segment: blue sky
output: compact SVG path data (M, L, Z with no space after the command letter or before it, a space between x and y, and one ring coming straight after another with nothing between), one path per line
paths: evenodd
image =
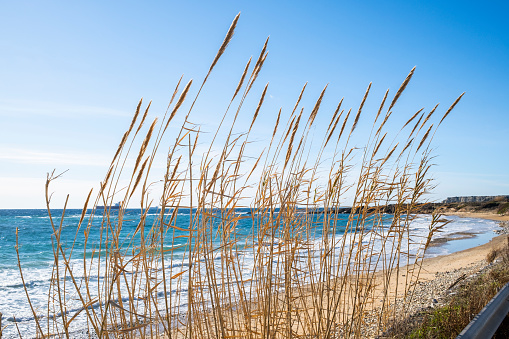
M509 161L507 156L509 73L509 2L431 1L319 1L214 1L173 2L169 1L1 1L0 6L0 146L0 208L44 208L44 183L47 172L70 170L54 187L56 205L61 204L66 193L71 193L70 207L80 207L89 188L100 181L140 98L153 101L150 118L163 114L176 82L184 73L184 80L203 78L233 18L242 12L234 39L215 69L196 110L196 119L206 125L222 112L248 58L258 54L266 38L270 34L269 55L256 87L255 100L268 81L270 97L260 116L260 123L272 124L278 108L291 110L303 83L309 82L304 106L310 107L325 85L329 84L322 110L331 110L343 96L347 107L357 107L368 84L374 82L366 108L377 106L387 88L394 93L413 66L417 66L416 72L393 114L403 122L422 106L429 111L436 103L441 103L441 115L462 91L465 96L438 132L433 143L436 164L432 173L438 185L430 199L440 200L448 196L509 194ZM328 124L328 117L318 115L317 123Z

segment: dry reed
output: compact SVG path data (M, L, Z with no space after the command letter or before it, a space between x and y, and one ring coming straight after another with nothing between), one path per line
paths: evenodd
M56 334L70 338L69 325L79 317L84 317L83 325L98 337L233 338L307 338L362 337L363 315L377 311L379 332L394 316L392 306L401 295L411 296L419 275L420 263L432 237L443 226L438 214L430 220L428 237L415 238L410 225L418 208L432 184L428 177L430 151L418 152L428 139L432 124L414 150L415 131L422 119L423 113L407 138L397 158L392 157L400 143L387 143L384 129L394 107L415 72L413 68L392 100L382 123L376 124L388 95L387 90L374 120L373 131L361 149L349 146L350 137L356 128L371 87L370 82L351 126L348 139L341 145L341 136L349 123L350 109L343 121L342 99L335 109L319 149L310 151L308 133L320 109L327 85L322 91L304 126L299 122L306 113L303 106L295 116L307 85L302 90L284 128L279 128L283 114L279 111L270 143L253 154L247 152L250 133L261 110L267 87L263 90L248 131L237 135L232 132L239 112L266 59L267 39L248 80L223 144L214 137L207 153L197 155L197 146L202 134L191 118L194 105L207 79L231 40L239 16L233 22L187 114L173 144L169 145L165 173L159 182L163 189L155 202L151 196L149 175L163 136L191 91L192 80L188 82L172 108L180 83L176 87L156 138L152 141L157 119L150 127L135 158L134 169L127 177L128 185L119 190L132 145L145 120L150 104L136 127L142 103L138 105L135 115L117 150L90 212L86 213L90 197L86 200L77 230L85 233L84 253L78 254L63 248L59 235L62 227L54 225L50 207L49 185L57 176L48 176L46 188L48 212L54 229L54 275L44 327L34 309L38 338ZM122 233L128 208L139 195L138 225L132 234ZM72 314L66 309L69 293L79 300L81 308ZM82 257L83 275L79 277L69 262L78 256ZM230 106L244 85L250 59L233 94ZM345 215L340 208L347 193L353 195L353 204ZM149 221L147 214L150 207L158 207L157 216ZM118 213L107 207L122 198ZM241 206L251 208L248 216L236 213ZM87 242L92 232L98 233L99 243ZM187 224L183 224L180 210L188 210ZM335 142L329 143L341 121L341 128ZM423 110L419 110L404 125L409 124ZM362 161L355 160L355 152L361 152ZM151 143L153 148L150 156L144 156ZM211 149L221 149L217 156L212 156ZM445 114L442 121L459 100L461 95ZM390 204L392 217L385 216ZM324 150L333 155L324 159ZM260 161L265 153L266 160L262 166ZM105 210L96 209L101 202ZM240 227L247 221L251 227Z

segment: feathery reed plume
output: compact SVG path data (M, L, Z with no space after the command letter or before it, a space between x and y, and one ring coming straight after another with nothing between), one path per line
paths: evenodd
M84 219L87 209L88 204L93 190L93 187L89 192L89 193L84 204L84 205L80 219L78 223L78 228L82 223Z
M277 129L279 125L282 109L283 108L280 108L278 114L276 122L274 128L272 135L272 139L273 139L277 131Z
M270 36L267 38L256 62L253 73L251 74L255 74L254 73L257 68L261 68L266 56L266 51L268 43Z
M268 54L268 52L267 51L259 61L253 70L253 72L251 76L251 80L248 86L246 93L248 93L256 80L262 68Z
M350 134L354 131L356 127L362 111L362 109L369 93L372 83L370 82L360 105L358 111L354 120Z
M144 98L141 98L138 104L134 115L130 125L128 129L128 133L126 134L129 134L132 130L136 122L139 115L141 106L143 99Z
M351 108L350 108L346 116L341 129L337 140L339 141L339 139L340 139L342 135L348 120L351 112Z
M184 120L188 123L188 118L192 111L197 100L215 65L226 49L229 43L233 36L234 30L236 26L238 19L240 15L240 11L239 14L235 18L232 23L223 42L218 51L209 69L209 70L201 84L201 85L186 115ZM177 138L179 140L185 126L182 127ZM172 113L168 122L172 119L176 112L175 108ZM167 124L165 128L163 131L166 131ZM188 89L188 87L185 88Z
M137 176L133 187L129 196L129 198L131 198L135 191L140 181L143 174L148 161L149 161L150 157L147 157L143 163L139 171Z
M391 150L386 157L383 162L385 162L390 158L391 158L392 155L397 148L399 144L398 142Z
M388 96L389 90L390 89L387 89L384 96L382 101L379 107L379 109L376 116L374 120L374 123L375 125L381 113L384 106L386 100Z
M419 150L427 138L433 126L433 123L428 129L427 131L420 142L418 148L417 146L416 153Z
M248 71L252 58L251 56L245 67L244 71L238 84L234 94L232 98L232 102L235 97L236 97L242 86Z
M410 134L409 135L408 139L410 139L410 138L413 134L419 125L421 121L424 116L424 112L423 112L418 120L414 126Z
M266 38L266 40L258 58L256 62L252 72L246 89L245 94L249 93L252 86L256 80L261 69L262 68L268 54L266 50L270 36Z
M101 186L102 188L103 184L105 186L108 182L110 178L114 167L113 168L113 164L111 164L108 170L104 180ZM117 156L116 154L115 158Z
M340 120L341 117L344 112L344 110L343 109L337 118L336 118L333 126L329 133L329 134L324 145L324 148L327 145L335 130L337 125Z
M187 96L188 92L193 80L191 79L186 85L179 98L172 111L163 131L163 133L164 133L169 125L169 124L174 117Z
M402 93L403 92L410 81L413 75L416 68L416 66L414 66L401 85L391 103L387 111L390 111L396 103Z
M413 121L418 114L424 110L424 108L422 108L416 112L404 125L402 128L403 129L412 121Z
M290 117L292 117L296 110L302 98L304 92L307 86L307 82L306 82L303 87L295 104L291 114Z
M209 69L209 73L210 73L222 55L225 51L228 45L233 37L234 33L238 20L240 16L240 12L239 12L234 19L225 37L223 42L218 51Z
M143 141L139 151L136 159L134 168L133 173L133 175L136 171L145 152L152 136L153 132L153 131L158 120L159 119L155 118L150 127Z
M438 125L439 127L442 122L449 114L456 105L461 99L465 93L464 91L454 102L449 108L444 115L440 121Z
M376 155L385 138L387 134L387 131L380 140L375 148L375 150L373 152L373 158Z
M344 110L343 110L337 115L338 112L342 104L343 100L343 98L342 98L336 109L336 110L331 121L331 123L328 128L329 133L325 143L324 146L325 148L328 143L334 132L338 123L341 118L341 117L344 112ZM332 127L331 129L331 125L333 123Z
M413 142L413 138L409 140L408 141L407 143L401 152L400 153L399 157L403 155L404 153L408 148L409 147L410 147Z
M336 123L337 125L338 118L337 116L341 107L342 103L344 98L342 98L339 103L335 110L330 122L327 129L326 133L330 132L332 126L333 127ZM340 115L341 117L341 114Z
M319 109L325 92L328 86L328 84L327 84L322 91L308 119L308 127L311 127L315 119Z
M287 130L281 144L285 144L284 143L288 137L290 133L291 131L292 133L294 123L296 118L297 117L293 116L291 121Z
M387 122L392 113L392 111L389 111L385 116L383 121L380 125L376 133L375 134L375 135L379 135L383 128Z
M123 135L123 136L119 145L117 148L117 149L112 160L111 164L112 166L115 162L115 161L121 152L126 142L129 135L129 131L126 131Z
M424 120L419 129L419 131L424 127L427 122L433 114L437 108L439 104L437 104L429 113Z
M251 124L249 128L250 131L257 117L264 100L264 99L268 86L269 83L267 83L263 91L257 107L252 120Z
M297 117L295 124L293 124L293 127L289 142L287 150L287 152L285 160L285 167L290 158L292 151L294 138L299 126L300 120L302 116L303 112L304 109L302 108L299 115Z
M152 101L150 101L145 110L144 114L136 131L135 134L137 134L142 127L145 121L148 114L148 112L150 108Z
M177 93L180 86L180 84L183 78L183 76L182 74L178 81L172 94L171 98L169 102L166 110L165 115L165 117L169 110L171 105L173 102L175 98Z

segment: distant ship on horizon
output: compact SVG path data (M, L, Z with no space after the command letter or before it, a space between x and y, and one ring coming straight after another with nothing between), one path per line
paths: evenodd
M120 202L118 202L113 205L107 206L96 206L96 209L101 210L106 209L104 208L114 209L112 210L120 209Z

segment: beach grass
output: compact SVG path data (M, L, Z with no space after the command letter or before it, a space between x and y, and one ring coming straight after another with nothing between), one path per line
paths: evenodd
M140 101L133 118L117 149L98 192L89 191L77 228L87 239L91 232L99 232L100 244L85 244L82 254L62 244L61 235L66 206L59 222L55 222L51 207L51 183L60 176L54 173L48 174L46 189L47 208L54 231L54 270L47 311L32 309L39 337L58 336L73 337L68 327L79 316L86 317L87 330L98 337L231 338L308 338L361 337L364 313L378 309L378 330L383 331L396 315L391 311L400 296L411 296L420 273L420 264L432 238L445 224L438 213L432 216L427 237L415 238L410 227L414 216L434 185L430 173L432 158L430 144L438 127L456 105L461 96L446 110L438 124L430 123L437 110L412 112L403 122L390 117L415 72L413 68L392 97L387 89L375 115L363 110L371 88L369 83L358 108L342 108L342 99L333 112L323 112L321 106L327 85L309 111L301 107L301 100L306 94L305 84L288 114L283 109L275 114L270 136L264 144L250 147L267 92L268 84L257 94L255 84L267 58L268 38L255 61L250 58L241 75L207 150L199 152L203 133L200 125L193 121L193 109L202 91L232 39L238 20L236 16L204 79L197 85L191 80L177 83L166 112L161 118L146 122L150 106ZM139 224L135 232L127 237L121 233L127 206L140 208ZM372 127L362 146L350 142L361 119L372 119ZM156 182L151 178L158 152L167 150L165 172ZM312 133L318 114L329 116L326 132L314 141ZM345 229L339 233L339 221L345 218L339 209L348 193L353 198ZM251 112L250 122L242 133L236 133L240 113ZM248 235L239 236L237 224L246 218L251 218L252 228ZM69 313L66 298L69 293L83 306L78 312ZM184 227L177 223L181 209L189 209L189 224ZM146 214L150 207L159 207L155 222L148 224ZM78 276L71 260L80 258L84 273ZM248 253L254 260L246 275L244 258ZM389 124L401 126L397 135L387 134ZM235 208L250 207L250 215L238 215ZM244 107L247 97L257 98L254 107ZM152 188L157 183L162 193L154 198ZM393 205L391 218L384 215L388 204ZM121 202L119 211L107 208L117 201ZM177 116L184 116L182 125L174 126ZM177 258L175 251L183 248L185 255ZM91 226L97 219L101 225L98 229Z

